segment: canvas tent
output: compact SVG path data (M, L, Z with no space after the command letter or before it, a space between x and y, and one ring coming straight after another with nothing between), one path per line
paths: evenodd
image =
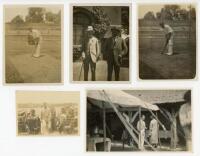
M158 106L150 104L151 103L146 102L135 96L133 96L123 91L118 90L112 91L114 90L99 91L101 90L89 90L87 96L88 98L91 102L93 104L101 108L102 108L102 102L109 103L107 102L113 101L112 102L116 107L127 108L136 108L140 107L144 109L149 109L153 111L157 111L159 110ZM111 108L111 106L109 105L104 106L107 108ZM105 93L109 98L109 99L105 97ZM109 100L110 98L110 101Z

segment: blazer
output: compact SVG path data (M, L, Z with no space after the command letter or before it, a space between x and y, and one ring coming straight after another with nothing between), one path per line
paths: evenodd
M99 47L99 43L97 38L93 36L94 37L86 39L84 43L83 44L83 52L85 52L86 56L87 57L89 57L90 55L92 62L96 63L100 53L99 51L100 51Z
M119 59L119 55L120 56L126 55L128 51L127 46L124 40L123 38L122 40L122 38L118 36L114 38L112 37L108 38L105 46L105 51L107 59L107 61L111 61L113 58L115 62L117 65L120 65Z

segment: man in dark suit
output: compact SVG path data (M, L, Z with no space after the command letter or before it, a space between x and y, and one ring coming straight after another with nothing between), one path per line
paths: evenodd
M112 37L108 38L106 43L105 46L106 55L107 63L107 80L110 81L112 80L112 75L113 69L114 67L115 77L115 81L119 81L119 77L121 61L122 61L122 56L126 55L127 51L127 46L125 42L122 38L120 33L121 33L120 29L116 27L113 27L112 29L111 27Z

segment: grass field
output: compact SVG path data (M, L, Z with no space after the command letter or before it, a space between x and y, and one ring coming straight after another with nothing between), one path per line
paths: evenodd
M36 71L49 70L49 71L54 69L51 67L56 67L61 68L61 42L59 38L60 37L49 37L47 36L43 37L43 39L41 47L41 54L44 58L43 59L47 56L53 60L54 60L55 64L50 64L46 62L48 65L45 69L41 68L43 67L42 63L45 64L45 62L37 62L38 66L36 65L35 65L31 67L31 61L29 62L25 62L28 60L22 60L25 58L21 57L22 56L32 56L33 48L33 46L28 45L27 40L27 36L16 36L12 35L14 36L6 36L5 39L5 64L6 82L9 83L28 83L35 82L34 79L38 76L37 73L32 75L27 75L28 79L24 79L24 76L27 72L25 71L29 71L32 70L28 68L32 67L30 68L35 68ZM22 71L20 74L20 69L15 65L15 61L21 62L22 63L26 63L27 67L24 72L24 75L23 75ZM61 80L61 69L58 69L54 71L50 71L55 74L49 75L52 77L55 75L60 78L55 78ZM52 82L51 78L48 78L48 74L45 82L51 83ZM23 58L21 61L20 57ZM39 83L41 82L36 82Z
M174 50L174 55L170 56L164 55L160 53L159 49L152 50L146 49L141 49L139 53L139 77L142 79L191 79L195 78L196 74L196 51L194 50L186 50L188 49L180 50Z

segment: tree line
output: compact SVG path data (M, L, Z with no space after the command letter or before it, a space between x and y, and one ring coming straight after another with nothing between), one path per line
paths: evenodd
M196 11L194 7L190 6L188 6L188 9L182 8L178 5L165 5L159 12L155 13L151 11L147 12L144 16L143 19L146 20L163 20L176 21L180 21L195 20L196 18Z
M11 21L12 24L16 24L31 23L49 23L60 24L61 22L61 11L60 11L57 13L53 13L49 11L46 11L46 9L42 7L32 7L28 8L28 14L25 18L25 19L20 15L16 15Z

